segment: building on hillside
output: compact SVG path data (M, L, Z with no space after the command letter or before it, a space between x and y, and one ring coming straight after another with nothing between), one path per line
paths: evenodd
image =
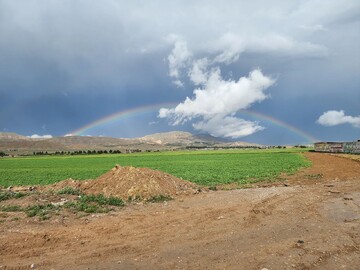
M339 153L343 153L360 154L360 140L356 141L350 142L318 142L314 144L315 150L317 152L322 152Z

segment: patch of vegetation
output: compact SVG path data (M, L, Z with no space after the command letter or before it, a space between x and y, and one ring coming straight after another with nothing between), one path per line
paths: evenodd
M217 187L215 186L209 186L208 189L212 191L217 191Z
M2 213L0 212L0 218L7 218L9 216L7 213ZM0 210L1 211L1 210Z
M110 211L108 208L99 206L98 204L92 204L84 202L69 202L64 205L65 207L77 212L94 213L105 213Z
M127 200L127 202L131 203L132 202L139 202L143 200L141 196L139 195L135 195L137 196L129 196Z
M97 194L99 195L81 195L79 201L82 202L87 203L92 202L96 203L100 205L122 206L124 206L124 203L122 199L114 197L106 197L102 194Z
M9 205L5 206L1 206L0 208L0 211L5 212L18 212L23 211L23 208L21 206L15 205Z
M156 203L172 200L174 199L170 196L166 195L159 194L161 195L154 196L148 199L147 202Z
M35 205L27 207L25 210L26 215L29 217L39 216L40 220L46 220L50 218L52 212L58 208L58 207L55 206L51 204L47 204L45 205Z
M124 206L124 202L120 199L115 197L106 197L101 194L97 194L99 195L81 195L77 201L73 202L66 203L64 206L71 209L75 211L79 211L87 213L104 213L108 212L112 209L106 206L117 206L119 207Z
M305 175L306 178L310 179L314 179L314 180L323 178L323 175L321 174L308 174L310 175Z
M0 201L3 201L11 199L15 199L20 198L27 195L26 193L17 192L5 191L0 191Z
M295 148L290 149L246 150L225 150L203 151L182 151L150 153L136 153L129 155L111 154L76 156L40 156L0 159L0 185L4 186L15 185L27 185L50 184L69 178L78 179L94 179L109 170L116 164L124 166L147 167L153 169L160 170L201 185L210 186L234 183L244 184L252 180L261 181L274 178L283 173L291 174L301 168L312 164L301 153L308 149Z
M82 192L78 189L71 187L65 187L65 188L58 190L56 193L60 195L66 194L69 195L80 195L81 193Z
M58 215L60 210L64 208L70 209L76 212L93 213L105 213L110 211L114 209L113 206L120 207L125 205L122 199L114 197L106 197L102 194L96 195L88 195L82 194L76 189L66 188L62 190L57 194L65 194L76 195L80 194L78 198L74 201L65 203L66 204L60 205L53 204L51 203L42 205L40 204L33 205L26 207L22 207L18 205L14 205L0 206L0 212L24 212L29 217L39 217L40 220L45 220L50 219L52 215Z

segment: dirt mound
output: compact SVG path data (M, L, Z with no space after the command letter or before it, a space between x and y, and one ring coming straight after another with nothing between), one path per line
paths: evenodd
M45 189L59 190L68 187L79 189L86 194L102 194L106 196L112 196L124 199L139 199L146 200L160 195L167 196L174 196L182 194L192 194L197 192L198 188L195 184L188 182L166 173L159 171L146 168L124 167L117 165L112 169L94 180L79 181L71 179L65 180L46 187Z
M188 182L166 173L159 171L146 168L123 167L116 165L112 170L99 177L95 180L82 182L80 187L83 192L90 194L103 194L106 196L115 196L124 199L132 198L133 199L139 198L146 199L161 195L168 196L173 196L181 194L192 193L198 189L195 184Z
M81 189L82 183L84 181L79 180L75 180L71 178L64 180L50 185L42 186L37 186L36 189L40 191L46 191L53 190L57 191L62 189L70 187L76 189Z

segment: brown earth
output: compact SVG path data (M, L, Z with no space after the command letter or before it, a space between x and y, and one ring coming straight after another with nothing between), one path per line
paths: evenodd
M108 197L116 197L125 200L147 200L160 195L171 197L187 194L194 194L199 192L199 188L193 183L186 181L164 172L147 168L137 168L130 166L122 167L117 164L114 168L94 180L79 181L79 180L68 179L51 185L41 187L41 186L36 187L37 190L47 191L52 190L57 191L67 187L78 189L83 193L88 194L102 194Z
M118 211L105 214L99 214L78 218L62 216L41 222L33 218L21 218L0 223L0 269L56 269L309 269L360 269L360 162L328 154L306 153L307 157L313 162L313 166L305 169L294 175L286 177L283 182L268 187L225 191L213 191L192 195L182 195L171 201L158 204L131 204Z

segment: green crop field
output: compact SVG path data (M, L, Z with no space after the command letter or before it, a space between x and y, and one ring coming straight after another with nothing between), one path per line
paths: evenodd
M0 185L6 187L12 185L28 185L49 184L69 178L78 179L94 179L112 168L116 163L125 166L146 167L163 171L193 182L207 186L232 183L245 183L275 178L282 173L293 173L301 167L309 166L310 162L302 155L298 149L275 149L273 150L235 150L213 151L189 151L150 153L105 155L61 156L24 157L14 158L0 158Z

